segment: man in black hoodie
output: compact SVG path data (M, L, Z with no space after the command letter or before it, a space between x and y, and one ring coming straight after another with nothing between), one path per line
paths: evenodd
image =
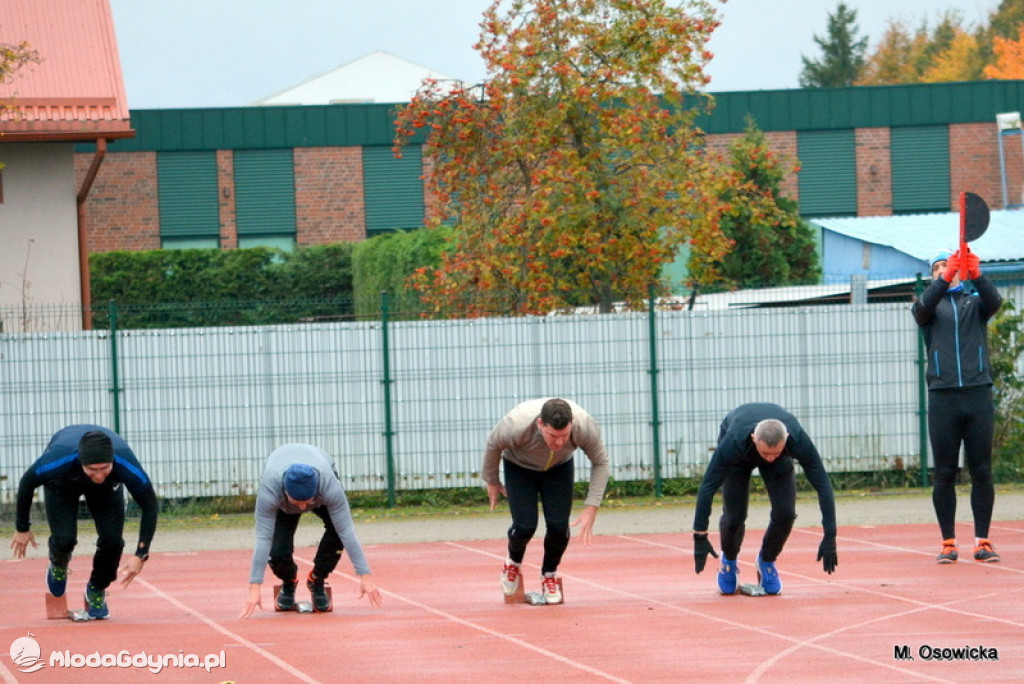
M695 570L698 574L703 571L708 555L719 558L707 536L714 494L722 488L722 513L719 523L722 557L717 579L720 593L727 595L735 593L738 587L738 557L745 533L751 474L755 468L759 471L771 504L769 524L763 536L757 562L759 584L767 595L780 594L782 586L775 563L791 533L796 517L796 498L797 486L794 461L800 464L808 480L817 493L824 535L816 557L830 575L838 564L836 545L837 528L834 495L825 467L816 447L795 416L774 403L750 403L736 407L722 420L717 445L706 470L698 493L693 523Z
M158 502L152 482L123 438L108 428L87 424L66 426L52 437L43 454L26 470L19 483L16 507L16 532L11 543L15 558L25 557L27 547L38 545L30 528L30 512L35 489L42 486L47 517L51 533L48 542L50 563L47 570L47 586L54 597L62 597L65 592L70 560L77 541L79 501L83 498L94 521L98 538L90 576L84 593L89 618L106 619L109 615L105 591L121 571L121 584L126 587L143 569L156 528L158 513ZM141 509L139 536L134 552L121 565L124 544L125 488Z
M923 335L927 351L928 427L934 462L933 502L943 541L937 562L947 564L958 561L955 533L956 494L955 490L961 444L972 483L971 496L975 535L974 559L981 562L996 562L1000 560L988 538L994 500L991 464L995 414L987 337L987 322L1001 308L1002 296L982 273L977 255L943 250L930 259L932 281L912 308L912 313ZM968 287L961 281L960 270L973 287Z

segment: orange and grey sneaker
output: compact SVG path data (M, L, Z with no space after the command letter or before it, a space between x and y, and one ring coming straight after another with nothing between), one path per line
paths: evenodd
M1000 557L991 544L987 539L981 539L975 548L974 553L974 560L981 562L1000 562Z
M512 562L508 562L503 565L500 581L504 596L511 597L515 595L520 583L521 570L520 565Z
M958 553L955 539L947 539L943 541L942 550L935 560L940 564L950 564L956 562L958 559Z
M542 584L544 600L545 604L560 604L564 601L560 582L555 573L546 573L543 577Z
M278 611L287 611L294 610L296 605L295 595L297 584L297 579L291 580L282 580L282 585L275 599L275 609Z
M314 610L318 612L329 612L333 610L333 605L331 597L327 590L328 585L323 578L316 577L311 570L306 581L307 588L310 592Z

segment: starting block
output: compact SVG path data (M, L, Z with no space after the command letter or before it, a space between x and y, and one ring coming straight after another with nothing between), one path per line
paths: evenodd
M83 622L93 620L86 609L73 611L68 609L66 594L57 598L48 592L45 594L46 610L46 615L47 619L69 619L75 622Z
M538 592L529 592L526 596L526 602L530 604L535 606L540 605L547 605L546 599L542 593Z
M758 597L767 595L762 585L756 584L748 584L740 584L740 592L747 596Z
M273 587L274 607L276 612L287 612L310 613L316 612L311 601L296 601L294 607L288 611L283 611L277 607L277 597L281 589L282 585L278 584ZM333 595L331 586L325 583L325 588L328 596L331 602L331 607L328 612L333 612Z

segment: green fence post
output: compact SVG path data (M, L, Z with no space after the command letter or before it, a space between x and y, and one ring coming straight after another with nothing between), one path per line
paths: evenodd
M651 399L653 442L654 491L656 497L662 497L662 486L660 448L660 413L658 383L657 340L656 315L655 306L654 288L652 284L649 288L649 331L650 365L649 371L651 379Z
M120 397L121 389L119 383L119 360L117 340L117 309L115 301L110 299L108 307L110 327L111 374L112 386L111 391L112 397L113 431L120 434L121 430L120 409Z
M381 319L382 341L383 396L384 410L384 432L387 463L387 476L388 506L392 508L396 506L395 483L395 472L393 446L393 438L390 389L392 382L390 371L389 318L389 294L385 291L381 291Z
M927 413L926 359L926 353L923 334L919 328L917 336L918 340L917 346L918 384L919 445L920 457L920 483L922 487L927 487L929 483L928 476L928 450ZM921 274L918 272L915 287L915 295L919 299L924 288Z

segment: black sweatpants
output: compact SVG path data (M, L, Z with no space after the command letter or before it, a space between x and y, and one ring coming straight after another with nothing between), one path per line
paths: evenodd
M54 565L66 568L70 562L77 540L79 501L82 496L94 521L97 534L96 550L94 554L90 582L95 589L105 590L116 578L124 545L123 533L125 513L124 487L122 483L113 484L108 482L96 484L89 481L84 485L57 480L44 485L44 503L51 533L48 543L50 560Z
M268 564L275 576L282 580L291 582L297 579L298 569L294 559L294 538L302 513L292 514L277 510L275 524ZM335 529L326 506L321 506L311 511L323 521L325 528L314 558L313 573L317 578L326 579L330 573L334 571L340 560L343 550L343 544Z
M574 477L574 466L571 460L545 471L537 471L524 468L503 459L505 487L513 523L508 531L508 555L513 562L522 563L528 543L533 538L538 526L538 500L542 506L546 528L543 559L541 569L542 573L556 572L569 543L570 535L569 525L571 512Z
M957 502L955 488L959 467L960 444L964 447L965 464L971 477L971 503L974 520L975 537L988 538L994 503L994 488L991 469L995 412L991 386L929 391L928 427L934 462L933 503L943 540L955 538L955 521Z
M771 507L769 523L762 540L760 555L764 562L774 562L781 552L791 532L796 517L796 479L792 458L785 456L759 469L768 495ZM722 485L723 511L719 521L720 539L723 556L732 561L737 560L743 541L749 501L750 477L755 466L742 464L731 469Z

